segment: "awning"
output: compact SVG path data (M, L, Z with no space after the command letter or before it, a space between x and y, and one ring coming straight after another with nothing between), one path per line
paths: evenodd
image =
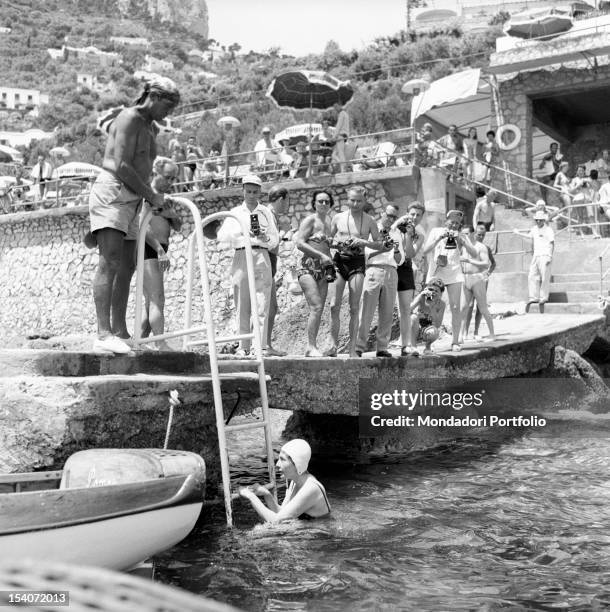
M484 133L490 125L491 110L491 88L488 82L481 79L480 69L469 69L438 80L431 83L429 89L414 97L411 106L411 125L418 127L427 120L445 127L451 124L456 124L460 132L465 132L471 127L476 127L480 138L484 138Z

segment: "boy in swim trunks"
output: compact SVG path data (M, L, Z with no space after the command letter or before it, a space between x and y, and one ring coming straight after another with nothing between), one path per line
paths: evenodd
M156 156L156 140L157 130L154 122L162 120L175 109L180 99L177 88L171 80L163 77L157 77L146 84L144 91L134 106L122 110L110 125L103 163L103 170L98 176L90 193L89 202L91 233L95 236L99 250L99 262L94 281L94 298L97 317L98 337L94 344L94 351L118 353L128 353L131 347L124 340L129 339L125 319L131 278L135 269L135 249L139 226L139 216L142 198L147 200L155 210L160 211L172 202L165 195L154 192L150 185L153 162Z
M334 239L337 251L333 259L338 273L334 293L331 299L331 330L332 346L325 354L333 357L337 355L340 326L340 311L343 293L346 283L349 288L350 321L349 326L349 353L351 357L357 357L355 346L358 334L359 310L365 271L364 248L381 249L383 245L374 219L364 211L366 203L364 187L352 187L348 192L348 210L337 214L333 219L331 225L331 235Z
M415 298L411 304L411 323L412 327L411 334L414 344L421 329L423 338L425 344L424 355L429 355L433 353L431 346L434 341L438 339L445 309L445 302L441 299L444 288L444 284L439 278L432 278L426 285L423 291ZM418 356L417 349L410 353L414 356Z

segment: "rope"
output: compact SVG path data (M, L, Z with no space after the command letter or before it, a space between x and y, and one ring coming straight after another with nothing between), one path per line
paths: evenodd
M171 390L169 394L170 395L169 402L170 407L167 426L165 439L163 449L167 451L172 424L173 423L174 407L180 405L179 395L177 390Z

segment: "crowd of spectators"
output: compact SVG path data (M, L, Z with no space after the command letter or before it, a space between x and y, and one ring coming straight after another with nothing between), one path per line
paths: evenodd
M451 313L452 333L451 350L457 352L470 336L468 328L474 306L479 307L474 326L478 330L481 317L485 320L489 333L485 341L495 341L493 323L487 304L487 281L495 265L491 251L484 243L489 222L480 219L475 230L459 210L448 211L444 225L431 229L427 236L422 226L425 208L415 200L408 205L406 214L401 216L396 206L390 203L376 220L368 211L367 192L362 186L349 188L346 210L334 211L335 200L330 189L315 190L311 196L311 214L302 219L293 244L302 254L297 277L310 311L307 323L307 346L305 355L310 357L335 356L343 349L353 358L361 357L367 350L373 317L376 311L378 322L375 333L375 355L380 358L420 355L419 342L423 343L423 354L432 354L434 341L439 337L445 308L442 295L446 292ZM265 354L275 356L283 354L271 346L274 276L277 269L277 244L282 239L273 208L262 203L262 180L254 174L243 178L244 203L232 210L249 228L253 248L256 288L256 311L261 325ZM246 283L244 245L239 226L233 219L228 219L218 228L217 237L219 249L233 249L232 275L237 316L237 329L240 334L248 333L253 306ZM343 294L347 286L349 296L349 341L346 347L340 347L340 314ZM323 309L330 295L330 336L322 347L318 338ZM389 343L395 305L399 308L401 334L397 345ZM270 200L282 199L282 211L289 212L289 193L274 194L275 186L270 193ZM249 356L252 342L247 339L236 349L239 356ZM399 348L400 352L392 353L391 348Z

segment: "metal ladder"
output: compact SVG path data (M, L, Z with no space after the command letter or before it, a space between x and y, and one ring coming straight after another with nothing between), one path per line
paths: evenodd
M134 349L143 343L183 336L183 349L200 345L208 345L219 447L227 525L233 525L232 500L238 496L231 494L230 469L225 432L264 428L268 471L270 484L275 491L275 470L271 435L266 377L262 349L261 332L256 308L251 308L252 333L217 337L212 312L211 297L203 229L209 223L231 217L237 221L241 227L244 240L249 293L256 297L254 269L249 229L231 212L225 211L209 215L202 220L201 215L195 204L186 198L172 196L172 200L191 211L194 222L194 232L189 236L187 266L187 288L184 325L182 330L141 338L141 329L143 294L143 269L145 238L153 211L147 212L140 225L137 254ZM219 371L216 343L224 343L244 339L252 339L256 358L250 361L257 369L262 416L262 420L246 424L232 425L225 424L221 386L221 375ZM195 259L197 255L201 279L204 325L192 326L193 285L195 278ZM191 341L190 336L205 333L206 338Z

